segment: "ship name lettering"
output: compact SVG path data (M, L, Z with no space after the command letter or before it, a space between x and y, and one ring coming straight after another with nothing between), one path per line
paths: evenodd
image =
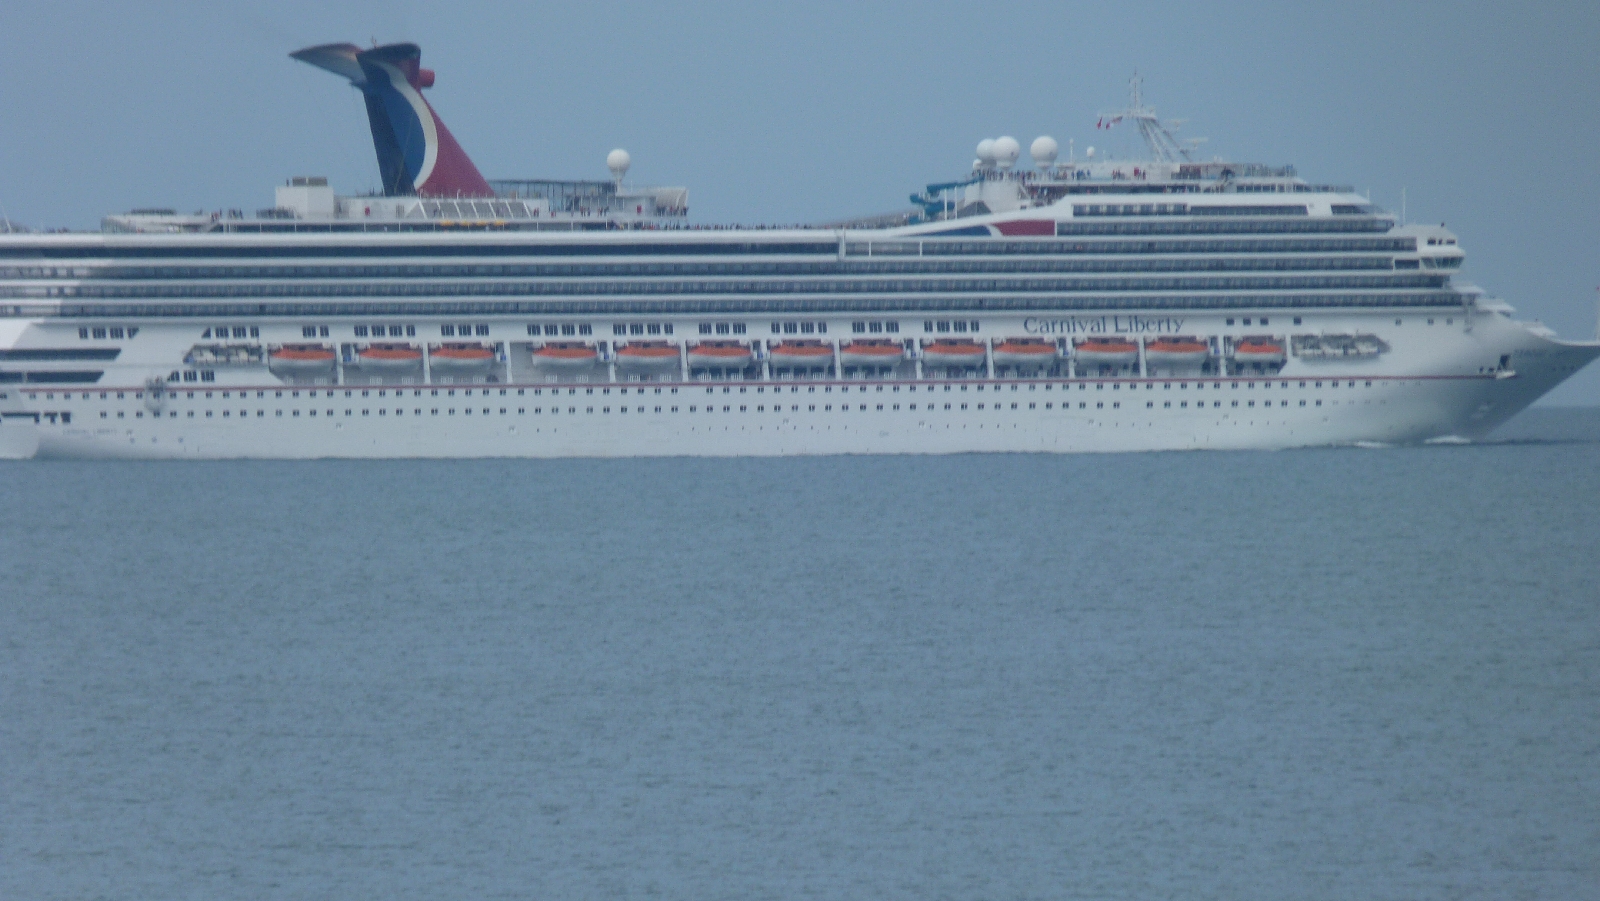
M1030 334L1051 335L1176 333L1181 332L1185 319L1178 317L1152 317L1133 315L1110 315L1112 316L1051 318L1031 317L1024 320L1023 329Z

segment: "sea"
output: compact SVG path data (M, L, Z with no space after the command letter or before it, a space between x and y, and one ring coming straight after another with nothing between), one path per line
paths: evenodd
M1600 409L1533 409L1481 444L1261 452L539 461L33 462L0 466L0 899L1291 899L1600 899Z

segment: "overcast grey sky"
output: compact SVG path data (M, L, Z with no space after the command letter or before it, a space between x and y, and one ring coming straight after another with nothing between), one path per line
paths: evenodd
M1182 134L1208 137L1205 155L1296 166L1311 181L1351 184L1398 212L1404 188L1411 220L1446 222L1468 251L1466 276L1569 338L1594 334L1600 270L1600 105L1600 4L919 3L560 3L471 2L98 3L7 0L0 34L6 77L0 101L0 210L27 226L91 228L105 212L155 204L189 210L268 206L273 186L292 174L323 174L343 193L372 189L378 175L359 95L334 77L288 59L288 52L315 43L415 40L440 78L429 99L488 177L605 177L604 154L618 145L633 153L632 181L690 186L692 217L699 221L800 222L899 209L922 184L964 174L978 139L1010 133L1025 146L1039 133L1131 153L1133 135L1095 131L1096 113L1123 106L1131 72L1144 75L1146 100L1164 116L1188 119ZM1600 368L1592 367L1549 397L1550 402L1600 404Z

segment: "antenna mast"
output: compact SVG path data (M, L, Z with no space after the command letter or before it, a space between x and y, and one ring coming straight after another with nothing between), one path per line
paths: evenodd
M1154 108L1144 107L1142 99L1142 79L1136 71L1130 80L1130 105L1120 112L1102 115L1097 123L1098 128L1110 129L1124 119L1132 119L1137 126L1155 161L1164 162L1192 161L1190 149L1176 138L1166 123L1162 123L1157 117Z

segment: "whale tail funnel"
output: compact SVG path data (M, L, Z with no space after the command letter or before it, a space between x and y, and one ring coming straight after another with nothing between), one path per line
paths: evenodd
M420 46L403 42L364 50L354 44L329 44L306 48L289 55L294 58L342 76L363 92L385 195L488 197L495 193L420 92L434 84L434 71L420 67Z

